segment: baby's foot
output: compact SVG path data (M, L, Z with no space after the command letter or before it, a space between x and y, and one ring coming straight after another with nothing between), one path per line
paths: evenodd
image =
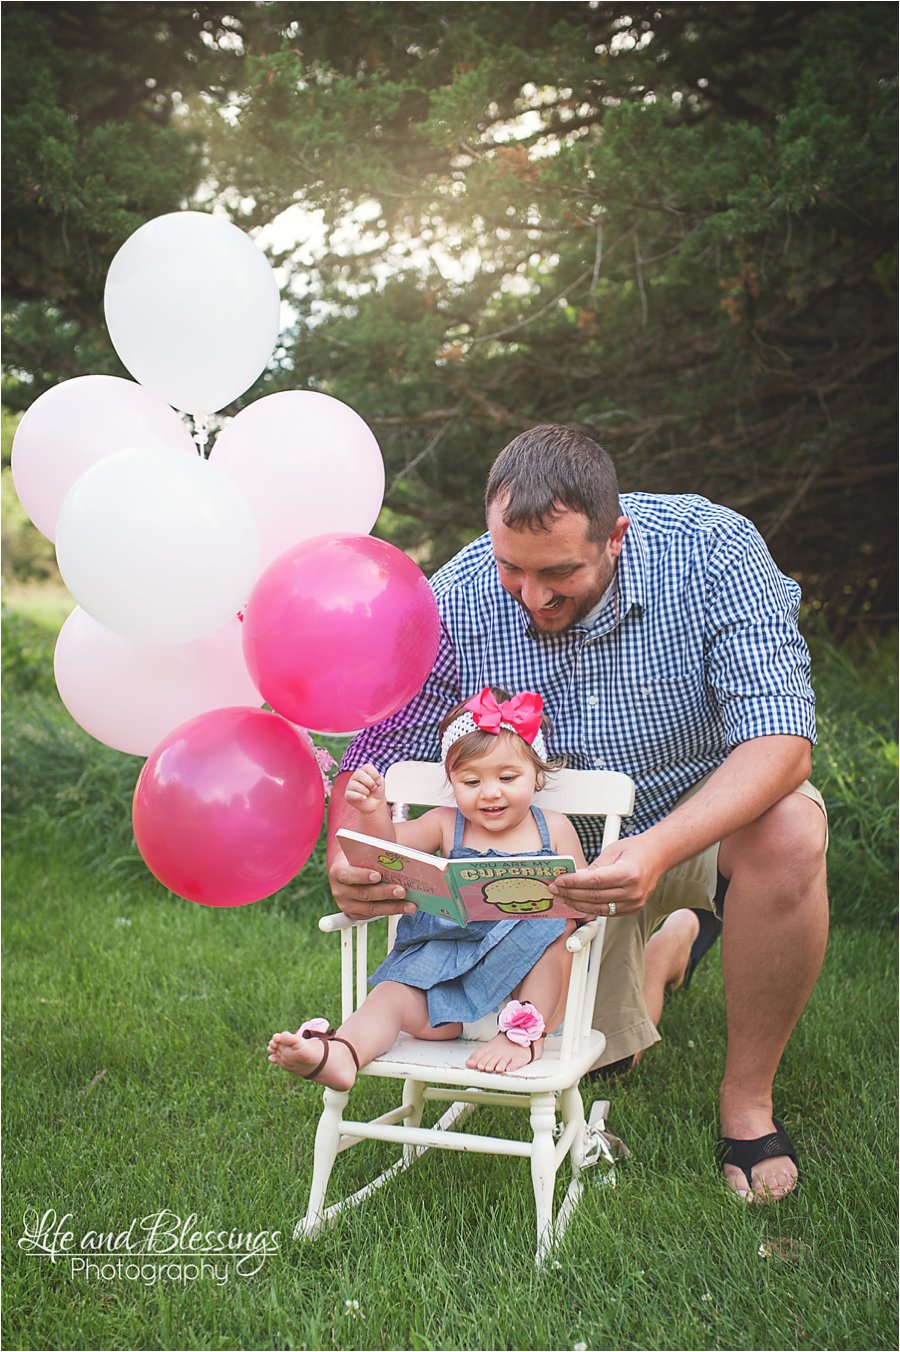
M283 1032L274 1034L268 1045L268 1060L293 1073L316 1081L337 1090L348 1090L355 1083L356 1067L348 1047L341 1041L316 1037L304 1038L298 1033ZM318 1066L326 1049L328 1054L320 1070L314 1076L310 1073Z
M467 1068L496 1073L510 1073L519 1069L542 1056L543 1050L543 1039L539 1038L533 1043L523 1046L513 1042L503 1033L499 1033L469 1057L466 1062Z

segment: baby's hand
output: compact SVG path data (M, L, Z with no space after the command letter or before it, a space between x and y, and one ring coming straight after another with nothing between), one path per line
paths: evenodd
M385 802L385 791L384 780L374 765L367 764L354 772L347 784L345 792L346 801L363 815L367 815L379 809Z

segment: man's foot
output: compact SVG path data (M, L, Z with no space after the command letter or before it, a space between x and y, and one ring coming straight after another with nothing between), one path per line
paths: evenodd
M352 1053L348 1045L337 1038L329 1039L314 1036L306 1038L301 1036L299 1029L297 1033L284 1032L275 1034L268 1045L268 1060L290 1072L337 1090L349 1090L355 1082L357 1069Z
M720 1150L723 1156L722 1168L725 1181L741 1200L759 1204L766 1204L780 1200L797 1189L799 1181L799 1170L790 1141L780 1124L764 1114L746 1114L736 1129L736 1135L727 1135L723 1126ZM783 1152L790 1149L792 1154L771 1152L779 1149Z
M468 1068L487 1072L500 1073L514 1072L542 1056L543 1050L543 1037L525 1046L513 1042L503 1033L499 1033L469 1057L466 1063Z

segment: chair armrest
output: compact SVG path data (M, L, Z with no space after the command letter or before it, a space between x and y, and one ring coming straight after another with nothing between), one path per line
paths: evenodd
M324 933L336 932L390 918L389 916L374 916L361 920L354 920L342 913L333 913L319 918L318 927ZM596 936L602 917L598 917L587 924L580 927L568 939L566 945L568 951L575 953L588 946Z
M323 932L329 933L349 929L357 925L366 925L369 920L356 921L342 913L333 913L321 917L318 922L318 928Z
M333 913L321 917L318 922L318 927L323 933L338 932L358 927L365 927L371 923L375 923L392 918L390 914L376 915L360 920L355 920L342 913Z
M567 939L566 946L569 952L576 953L587 947L597 935L601 922L606 917L597 917L587 924L580 927Z

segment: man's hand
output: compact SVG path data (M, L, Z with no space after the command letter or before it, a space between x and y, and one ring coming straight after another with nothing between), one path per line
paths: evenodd
M403 888L383 881L377 872L351 866L342 852L334 847L328 870L329 880L333 896L340 910L352 920L367 920L393 914L413 914L417 908L411 903L404 902L405 892Z
M646 836L639 835L611 843L588 868L563 876L549 885L551 891L562 900L591 916L610 914L610 903L614 904L613 916L638 912L643 908L666 868Z
M705 783L659 822L642 833L613 843L589 866L550 885L550 890L573 906L591 915L607 915L612 902L616 915L639 912L665 872L760 818L768 808L793 791L809 773L810 743L804 738L785 735L759 737L736 746Z

